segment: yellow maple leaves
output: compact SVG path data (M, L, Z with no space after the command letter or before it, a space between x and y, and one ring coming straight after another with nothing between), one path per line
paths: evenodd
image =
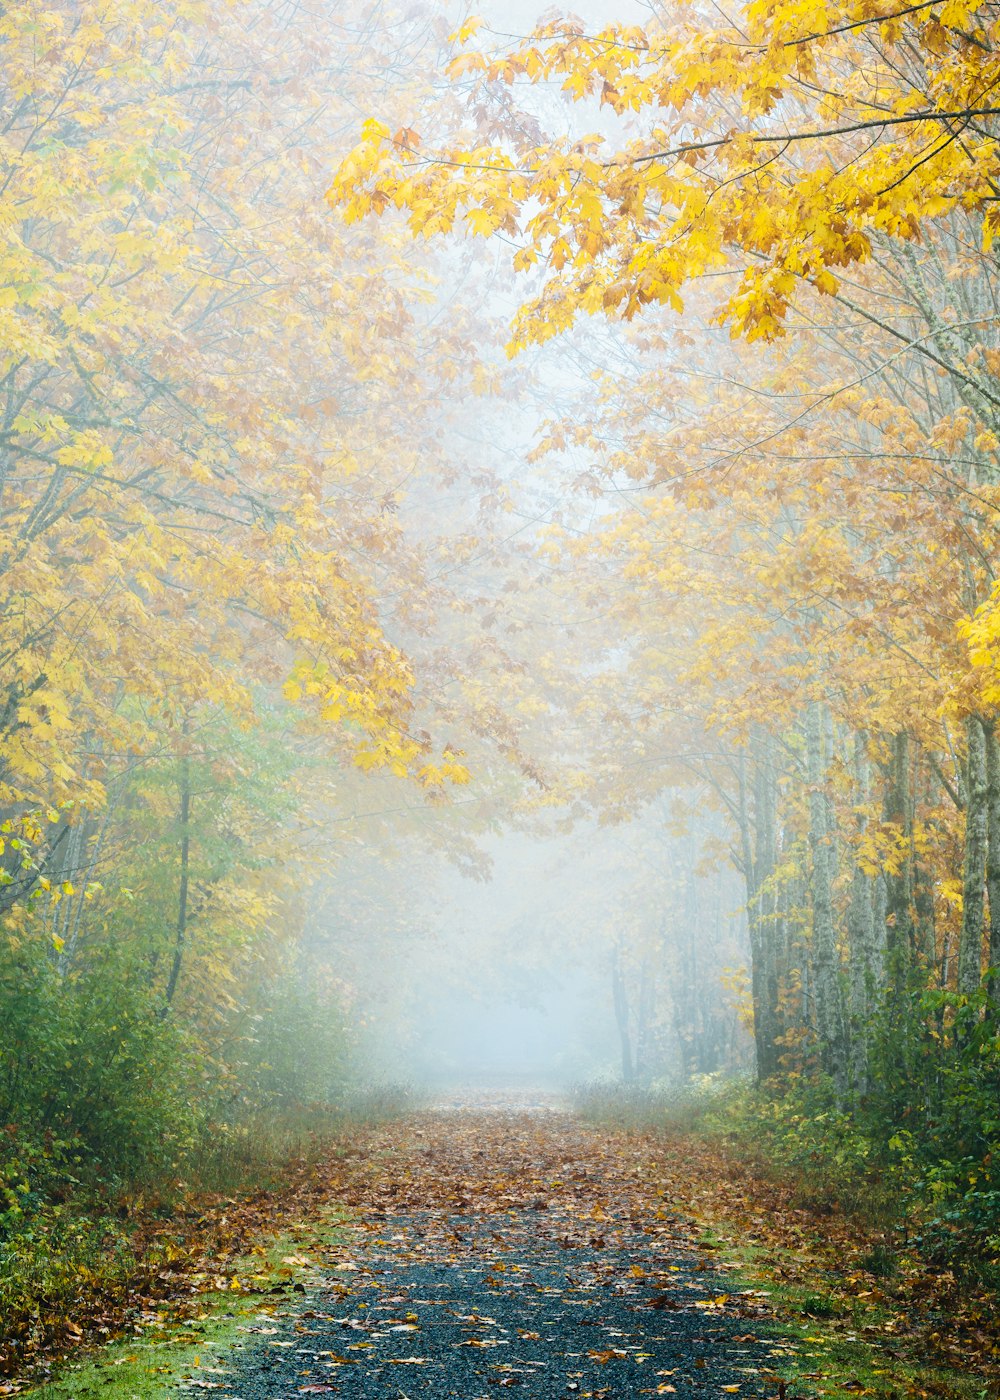
M402 348L409 293L379 289L386 260L377 249L356 257L303 211L318 157L300 143L291 161L283 126L267 119L264 138L247 142L261 111L246 85L208 150L197 133L218 119L202 95L231 80L216 70L221 55L253 72L271 17L234 10L211 20L204 5L148 3L37 6L27 2L7 7L0 23L9 112L1 147L10 173L0 200L0 362L7 394L5 499L0 541L5 560L0 606L6 662L5 799L25 803L71 797L96 805L124 756L156 744L155 727L180 710L220 706L249 725L269 686L356 762L414 776L428 766L429 746L408 736L413 668L385 633L374 599L372 572L396 568L397 533L379 504L378 476L415 449L405 430L386 432L383 382L398 387L420 364ZM34 127L44 113L74 139L38 140ZM389 127L373 119L364 130L373 144L388 140ZM350 415L338 416L347 392L356 394ZM325 261L331 272L320 287L313 273ZM265 195L254 190L260 170L268 171ZM433 779L454 776L446 758ZM355 478L348 509L342 482ZM365 400L351 385L373 385Z
M337 172L328 197L351 216L405 206L415 233L447 232L465 208L470 229L485 236L501 229L519 244L512 255L517 271L543 263L548 271L541 294L525 306L514 327L513 346L546 339L580 313L612 310L627 318L652 301L680 310L683 284L723 265L737 268L736 287L719 305L719 315L738 335L767 340L783 335L792 293L801 280L832 296L839 286L836 270L866 260L878 233L910 240L957 204L982 211L985 247L994 237L993 190L1000 162L990 123L997 113L988 96L1000 78L997 20L974 4L949 6L950 21L925 7L886 21L862 0L836 7L814 3L749 4L737 25L712 30L688 10L644 29L612 25L590 35L574 20L542 22L528 41L497 53L460 54L449 69L455 81L475 78L486 105L497 85L559 81L567 97L649 117L649 133L612 148L606 140L526 145L505 122L498 102L495 145L441 144L416 156L367 123L360 145ZM895 50L910 43L926 57L920 73L894 61ZM467 25L453 37L464 45L479 27ZM742 112L734 126L732 103Z

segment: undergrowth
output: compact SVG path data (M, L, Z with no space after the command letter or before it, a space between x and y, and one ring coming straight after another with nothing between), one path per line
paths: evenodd
M364 1074L345 1012L333 994L315 986L297 966L277 964L243 1002L235 1002L205 1027L188 1009L169 1005L150 973L150 958L123 937L94 949L81 963L63 969L50 944L6 928L0 931L0 1282L0 1374L15 1372L53 1343L109 1316L113 1329L130 1289L156 1289L158 1276L176 1261L159 1259L156 1223L184 1217L180 1237L216 1197L235 1199L299 1179L355 1124L379 1121L399 1112L407 1096L396 1089L357 1090Z
M189 1235L196 1233L218 1200L238 1206L241 1196L280 1189L291 1180L309 1180L311 1168L354 1130L401 1114L411 1102L406 1089L385 1086L345 1093L337 1105L291 1105L207 1120L183 1152L170 1151L159 1164L150 1156L130 1174L107 1172L83 1139L31 1134L13 1127L0 1134L0 1375L18 1374L46 1350L75 1342L88 1330L116 1331L134 1295L164 1290L191 1249Z
M221 1120L199 1138L184 1165L184 1187L192 1183L199 1189L227 1194L279 1182L290 1162L308 1166L327 1154L334 1142L349 1135L352 1130L392 1119L406 1111L412 1104L411 1090L401 1086L386 1085L346 1092L337 1104L291 1105L278 1112L260 1110L231 1121Z
M760 1171L788 1185L794 1206L820 1214L836 1209L924 1256L929 1262L995 1288L1000 1287L1000 1191L992 1189L989 1152L984 1163L947 1138L938 1126L923 1129L887 1121L874 1097L863 1110L849 1113L837 1107L830 1084L822 1080L795 1079L781 1087L707 1077L687 1085L659 1087L588 1085L577 1088L574 1103L583 1117L633 1131L696 1132L727 1141ZM896 1267L893 1244L875 1240L869 1261L871 1272L886 1276Z
M885 1400L914 1396L983 1397L996 1393L998 1264L975 1212L975 1189L965 1189L940 1154L940 1141L876 1129L837 1110L827 1085L797 1081L783 1089L708 1077L686 1086L581 1085L574 1094L577 1112L598 1126L653 1137L662 1144L664 1169L678 1211L689 1209L711 1229L712 1244L740 1267L737 1275L775 1310L770 1325L799 1339L782 1371L792 1385L817 1395L843 1395L844 1387ZM928 1182L956 1182L945 1195Z
M205 1288L187 1298L146 1312L131 1329L133 1335L74 1361L48 1383L28 1393L50 1400L159 1400L168 1389L213 1388L208 1376L217 1374L225 1356L251 1329L268 1323L285 1304L276 1295L301 1290L300 1278L309 1276L310 1260L303 1256L338 1240L340 1220L336 1212L325 1212L309 1226L280 1231L230 1262L230 1285L227 1289Z

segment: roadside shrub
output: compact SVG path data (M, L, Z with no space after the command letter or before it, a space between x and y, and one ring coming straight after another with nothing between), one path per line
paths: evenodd
M268 987L242 1039L239 1055L239 1074L244 1102L257 1107L342 1103L349 1090L350 1064L350 1043L342 1009L333 996L322 996L293 970Z
M200 1066L189 1037L174 1019L160 1015L150 996L107 955L91 961L84 970L63 976L43 948L26 941L0 944L0 1114L27 1155L22 1164L30 1173L52 1158L53 1144L73 1144L73 1178L91 1180L126 1180L177 1160L193 1144L198 1122L194 1091Z
M259 988L255 1010L233 1005L198 1025L179 1007L165 1010L149 958L126 940L124 953L111 942L88 948L78 964L64 970L44 936L0 935L0 1348L0 1373L17 1371L22 1358L46 1344L73 1337L72 1320L92 1313L94 1298L125 1300L145 1266L132 1247L135 1224L210 1192L233 1193L277 1184L291 1165L310 1164L350 1124L390 1117L406 1105L398 1089L351 1092L349 1042L336 996L319 994L303 979L287 975Z
M81 1301L102 1289L125 1287L135 1267L135 1259L122 1228L106 1217L85 1213L68 1204L44 1204L15 1232L0 1241L0 1346L10 1348L31 1331L57 1336L62 1326L73 1317Z
M576 1105L584 1115L628 1129L689 1129L728 1135L769 1170L791 1182L801 1205L823 1209L840 1207L885 1231L899 1227L931 1262L994 1283L1000 1281L1000 1022L985 990L974 996L909 988L904 997L890 995L870 1026L868 1082L863 1093L843 1094L823 1075L794 1073L759 1087L744 1081L701 1080L688 1086L640 1088L603 1085L581 1087L576 1094ZM868 1266L881 1277L891 1276L898 1264L889 1242L874 1249Z

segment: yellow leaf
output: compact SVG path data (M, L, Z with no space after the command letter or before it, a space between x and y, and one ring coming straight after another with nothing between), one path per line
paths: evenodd
M495 232L498 226L498 221L493 213L484 208L478 208L469 211L466 217L467 225L474 234L488 236Z
M483 17L471 17L464 22L460 28L449 35L449 43L464 44L481 28L484 22Z

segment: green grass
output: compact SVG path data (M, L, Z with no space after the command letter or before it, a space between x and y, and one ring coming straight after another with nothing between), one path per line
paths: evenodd
M870 1305L853 1313L837 1298L811 1288L777 1283L772 1277L750 1268L737 1275L745 1282L766 1292L777 1316L766 1319L761 1328L778 1341L777 1354L772 1354L774 1375L788 1382L789 1393L831 1397L863 1393L871 1400L911 1400L915 1396L933 1396L945 1400L985 1400L996 1392L983 1380L913 1358L891 1356L859 1335L862 1329L876 1330L892 1320L889 1312Z
M276 1326L274 1315L284 1305L281 1290L298 1282L308 1286L313 1272L307 1265L284 1262L291 1258L315 1260L316 1253L341 1241L343 1216L332 1210L320 1222L280 1235L258 1252L237 1261L232 1274L239 1286L224 1292L214 1289L195 1296L183 1305L165 1304L136 1327L136 1335L109 1345L68 1367L59 1378L20 1393L48 1400L161 1400L166 1390L182 1382L225 1381L226 1355L236 1343L252 1338L250 1328Z

